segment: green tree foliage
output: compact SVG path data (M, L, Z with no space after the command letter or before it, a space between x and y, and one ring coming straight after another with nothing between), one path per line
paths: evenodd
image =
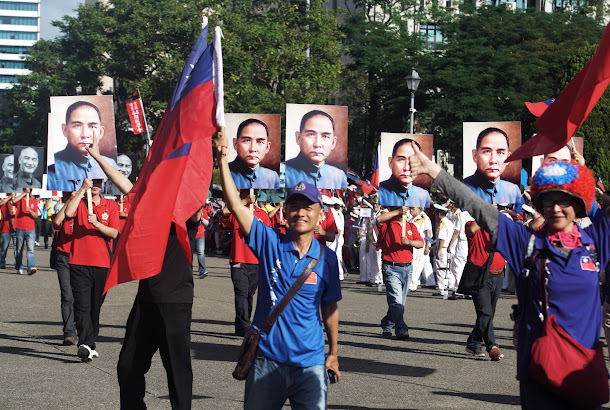
M435 147L450 150L456 156L456 165L461 168L462 121L522 121L522 134L525 140L535 132L533 125L535 118L525 108L524 101L541 101L555 96L561 69L572 52L586 43L597 43L601 37L603 29L595 20L582 15L563 13L510 12L502 6L476 9L458 16L456 20L442 25L447 42L440 56L430 54L426 64L418 71L423 79L420 88L427 91L419 95L425 129L435 134Z
M575 134L576 137L584 137L584 151L583 155L587 161L587 165L591 168L597 177L601 178L606 186L610 180L610 94L607 90L602 96L583 124ZM565 73L560 83L559 93L573 78L593 57L598 46L588 44L575 52L567 61Z

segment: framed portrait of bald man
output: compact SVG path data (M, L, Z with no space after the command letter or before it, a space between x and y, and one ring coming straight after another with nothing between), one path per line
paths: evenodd
M433 134L426 134L389 133L383 132L381 136L379 167L379 205L387 206L430 207L429 191L431 184L430 176L422 175L412 179L408 158L414 154L411 144L415 143L426 156L432 159L433 151Z
M117 164L117 169L133 183L135 183L139 173L138 160L138 154L118 153L116 162ZM106 180L104 183L103 193L106 195L119 195L123 194L110 180Z
M506 162L512 152L521 146L521 122L464 122L463 127L463 171L464 183L468 186L481 198L491 203L505 205L520 213L523 202L519 186L521 178L521 161Z
M231 113L225 115L226 125L225 129L229 144L228 158L230 171L237 188L242 189L280 189L279 177L281 153L281 114L253 114Z
M98 139L101 154L112 166L117 167L116 160L117 153L113 101L112 96L63 96L50 98L51 110L49 118L47 170L48 189L55 190L72 190L80 185L85 178L98 179L107 179L98 163L88 153L86 149L93 141L94 136Z
M14 150L13 155L15 159L14 164L14 168L13 185L18 193L24 188L38 189L42 188L42 177L44 169L44 150L42 147L20 146L14 146Z
M302 181L310 183L321 189L347 189L347 150L348 108L344 106L316 105L306 104L287 104L286 109L285 174L285 184L287 188L295 186Z
M17 192L13 185L14 181L14 154L0 154L0 163L2 167L2 172L0 180L0 193L10 193Z
M558 151L532 157L532 170L531 175L534 175L543 163L549 162L566 161L570 161L572 158L572 149L573 149L580 154L583 155L584 145L584 137L572 137L568 144L559 150Z

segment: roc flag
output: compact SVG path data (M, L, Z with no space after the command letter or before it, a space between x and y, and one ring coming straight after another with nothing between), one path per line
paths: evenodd
M507 160L512 161L556 151L565 146L585 120L610 83L610 30L607 26L594 56L566 87L551 105L542 114L535 124L539 132L519 148Z
M605 188L601 179L600 177L597 182L598 187L603 191L605 192Z
M526 107L527 107L531 114L537 117L540 117L546 110L555 100L555 98L553 98L540 102L537 103L525 102Z
M161 271L172 222L175 226L176 234L187 260L192 261L192 255L187 235L186 222L205 202L212 172L212 136L224 122L224 112L215 110L222 107L222 91L219 87L222 76L222 60L220 42L221 31L217 27L214 44L207 47L207 36L208 26L206 21L174 90L153 142L150 153L128 198L131 203L131 211L119 240L110 268L104 292L116 285L128 281L149 278Z
M376 152L376 154L374 166L372 174L370 178L370 182L378 191L379 189L379 167L380 149L380 145L379 143Z

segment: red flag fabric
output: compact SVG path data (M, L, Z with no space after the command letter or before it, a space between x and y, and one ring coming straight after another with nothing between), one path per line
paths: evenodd
M140 173L139 178L126 199L131 205L131 210L118 243L106 281L105 292L114 286L128 281L144 279L158 274L161 270L171 225L175 224L177 237L188 260L193 261L187 234L186 222L204 203L211 180L213 162L211 138L218 130L216 114L218 96L223 93L214 87L218 85L217 76L223 73L213 71L221 59L220 43L207 47L207 23L194 47L182 73L157 132L149 155Z
M145 125L143 108L141 99L136 99L126 104L128 113L133 130L134 134L137 135L145 131Z
M606 89L610 81L610 32L609 25L605 31L595 54L591 60L574 78L550 106L544 112L536 122L536 126L539 132L514 152L507 161L519 160L556 151L565 146L570 139L582 124Z
M601 179L600 177L597 182L598 187L603 191L605 192L605 188Z
M378 144L373 171L371 176L370 178L370 182L375 188L375 189L379 190L379 170L380 148L380 144Z
M540 117L546 110L555 100L556 99L552 98L550 99L536 103L529 102L525 102L526 107L527 107L531 114L532 114L537 117Z

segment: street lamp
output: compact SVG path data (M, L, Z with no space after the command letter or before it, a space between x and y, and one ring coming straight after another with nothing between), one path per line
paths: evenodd
M415 111L414 104L414 96L415 92L420 84L421 78L414 68L412 68L412 71L407 75L406 79L407 87L411 92L411 96L410 119L410 134L414 134L414 115Z

